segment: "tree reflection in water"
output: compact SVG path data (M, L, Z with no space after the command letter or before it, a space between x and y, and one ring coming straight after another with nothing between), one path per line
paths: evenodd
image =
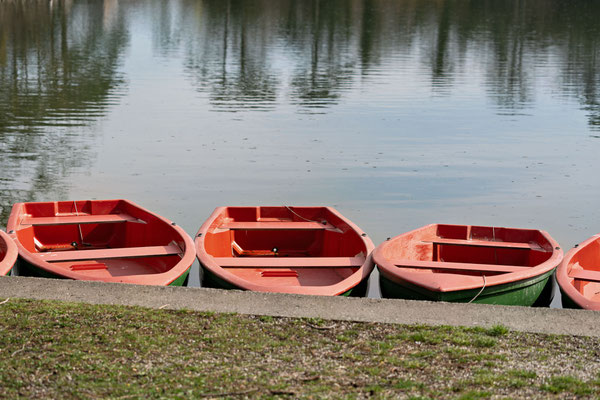
M13 201L63 196L70 170L84 168L94 157L90 126L120 99L127 87L120 69L132 32L131 17L142 13L148 18L135 20L149 26L155 53L162 57L181 58L181 70L193 87L207 99L212 111L237 112L243 111L276 112L286 107L296 113L327 113L375 80L411 71L407 78L421 77L434 95L453 97L462 94L467 81L479 79L495 111L500 114L522 114L536 108L536 94L543 91L578 101L587 114L591 130L600 130L600 2L580 2L576 4L559 0L470 1L454 0L425 1L419 0L189 0L74 2L67 0L5 0L0 3L0 203L3 222Z
M34 200L46 197L61 198L68 183L69 170L86 166L94 154L87 144L90 133L83 128L102 116L119 95L118 90L124 81L116 72L128 39L123 20L115 10L117 4L115 0L82 4L69 1L5 1L0 4L0 168L0 224L4 224L13 202Z
M558 0L519 0L507 2L488 0L469 2L455 0L431 1L413 0L358 0L266 1L206 0L199 2L183 0L179 5L181 23L177 36L183 38L187 51L186 67L198 89L208 94L215 110L239 111L244 109L273 110L277 102L295 104L300 111L327 112L322 109L338 103L345 93L380 71L384 64L413 62L413 54L421 59L420 68L430 72L430 84L434 92L448 93L455 89L457 77L470 77L473 66L483 72L488 95L501 113L521 113L534 103L538 77L554 73L560 78L562 94L577 97L588 112L591 125L600 127L599 83L600 71L597 64L600 57L600 2L586 2L577 6Z

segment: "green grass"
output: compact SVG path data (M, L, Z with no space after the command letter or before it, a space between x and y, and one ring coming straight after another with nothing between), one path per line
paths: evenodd
M547 383L541 385L541 389L556 394L566 392L574 394L578 396L582 396L596 394L598 393L598 382L585 382L572 376L555 376L548 379Z
M487 334L491 336L501 336L505 335L510 331L505 326L501 325L494 325L494 326L487 330Z
M472 328L417 326L326 321L321 319L297 319L148 309L133 307L88 305L11 299L0 307L0 398L199 398L372 398L451 399L580 397L597 398L600 394L600 344L593 338L542 335L511 332L503 326Z

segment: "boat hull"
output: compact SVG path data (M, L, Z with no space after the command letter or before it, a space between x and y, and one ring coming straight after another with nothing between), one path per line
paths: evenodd
M585 309L581 306L574 300L566 294L561 289L561 295L562 307L568 309Z
M74 201L27 203L18 203L14 205L7 227L17 246L19 254L18 273L21 275L148 285L171 286L185 285L195 256L195 251L192 239L176 224L127 200L87 200Z
M560 266L558 267L556 275L559 288L560 288L563 308L586 309L600 311L600 233L588 239L572 249L568 252Z
M9 275L13 269L17 261L18 253L18 249L12 238L6 233L0 230L0 275Z
M25 276L46 278L53 279L69 279L59 274L55 274L45 269L39 267L34 264L25 261L21 259L17 262L15 267L13 270L20 276ZM191 266L178 277L175 280L165 286L187 286L189 279L189 273L191 269Z
M544 231L528 229L459 225L432 224L398 236L379 245L372 254L380 274L380 286L383 297L419 300L529 306L548 306L552 300L554 292L554 271L562 259L562 251L556 242Z
M366 296L369 276L374 267L370 254L374 246L366 234L331 207L284 207L218 207L199 230L196 239L196 250L201 269L201 282L203 287L314 295Z
M418 286L405 282L396 282L380 272L380 285L382 297L412 300L422 300L466 303L470 302L484 304L527 306L547 306L552 302L553 277L554 269L544 274L525 280L489 287L458 291L442 292L430 291Z
M209 288L233 290L247 290L242 287L236 286L212 273L209 269L201 266L201 286ZM369 278L367 278L362 280L359 284L343 293L339 296L352 297L364 297L367 295Z

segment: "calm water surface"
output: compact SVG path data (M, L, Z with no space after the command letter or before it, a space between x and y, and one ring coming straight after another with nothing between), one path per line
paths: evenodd
M566 249L600 231L600 2L537 0L526 1L392 0L235 1L231 0L64 1L0 0L0 225L4 225L13 202L89 198L128 198L173 220L193 234L216 205L332 205L368 232L376 242L434 221L547 229Z

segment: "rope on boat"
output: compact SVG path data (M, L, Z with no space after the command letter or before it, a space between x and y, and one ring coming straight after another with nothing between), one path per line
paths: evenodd
M285 205L283 206L295 215L300 218L306 221L311 222L316 222L318 223L320 221L311 220L301 216L294 211L288 206Z
M92 246L92 245L88 243L84 243L83 238L81 226L82 225L78 223L77 225L79 230L80 240L82 245L87 246ZM76 216L80 216L79 215L75 199L73 202L75 207L76 215ZM74 247L76 247L75 245Z
M83 238L81 226L80 224L77 224L79 230L80 240L83 246ZM79 216L77 207L76 202L75 200L73 201L76 213L76 216Z
M485 275L482 275L483 279L483 285L481 289L468 303L468 304L471 303L478 298L481 293L482 293L486 286L486 280Z
M467 304L471 303L477 299L481 294L485 288L486 286L486 279L485 275L482 275L483 281L483 285L479 292L470 300ZM494 248L494 252L495 264L498 264L498 259L497 250L498 249ZM493 225L492 229L493 237L493 241L496 241L495 228Z

